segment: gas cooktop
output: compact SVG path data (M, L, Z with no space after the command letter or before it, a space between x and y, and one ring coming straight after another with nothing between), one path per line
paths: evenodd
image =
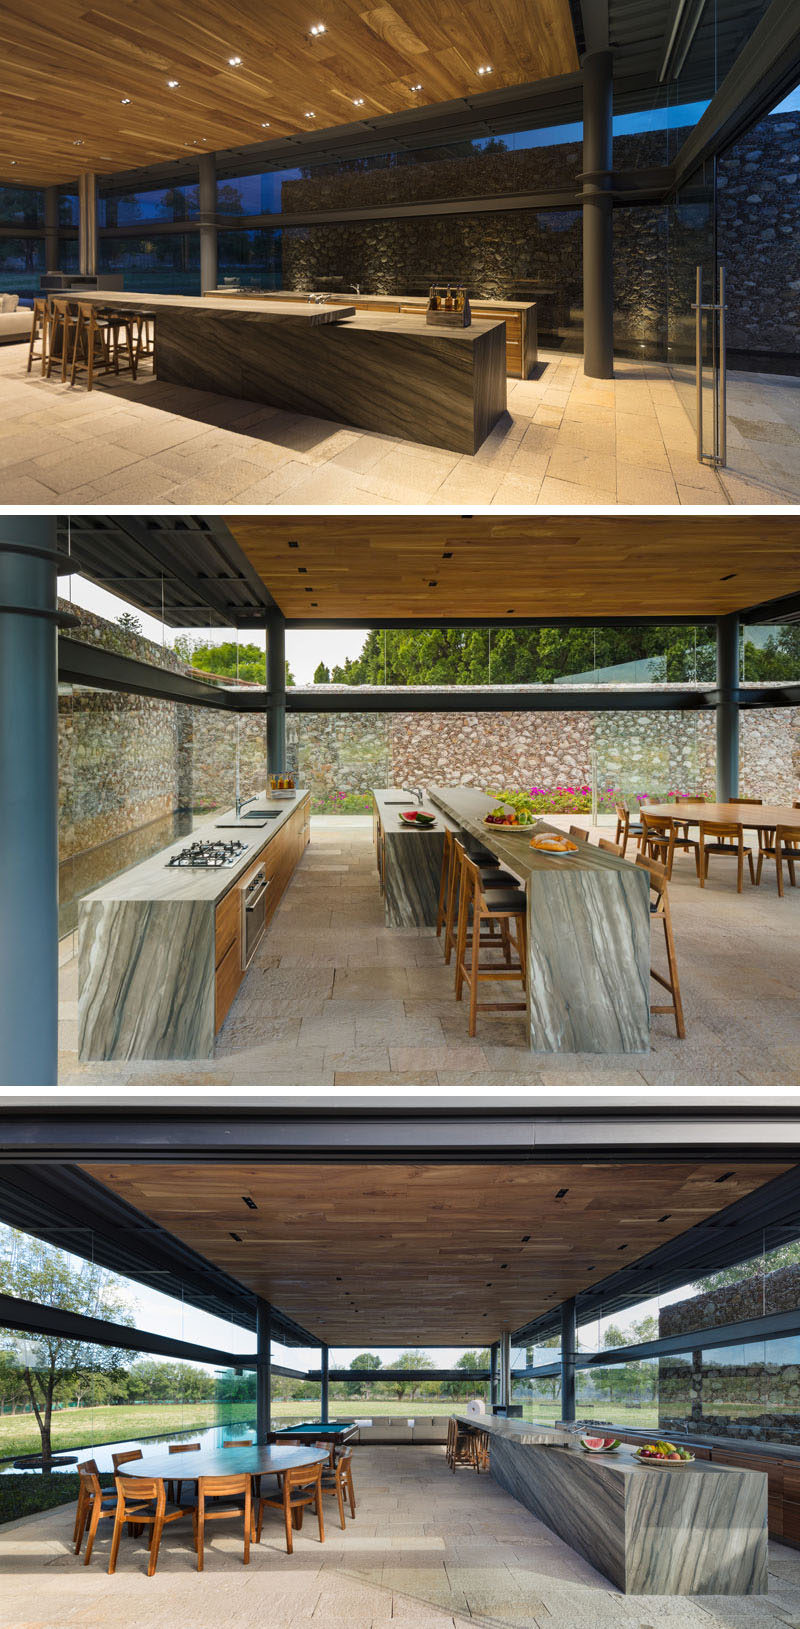
M218 840L196 841L172 856L166 863L168 867L207 868L223 868L233 866L247 851L250 845L237 840L226 842Z

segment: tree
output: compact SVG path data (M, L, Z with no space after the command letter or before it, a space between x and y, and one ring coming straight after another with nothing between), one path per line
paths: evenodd
M732 1286L774 1271L800 1265L800 1240L795 1240L735 1266L718 1270L695 1281L696 1288L706 1292Z
M376 1354L365 1352L357 1355L351 1362L349 1366L351 1371L372 1371L381 1369L381 1360ZM367 1400L371 1394L371 1385L365 1381L347 1383L347 1394L351 1397L363 1396Z
M266 659L264 650L254 643L241 643L234 640L224 641L218 644L206 644L190 642L185 636L178 636L173 647L181 658L196 668L222 678L236 678L260 685L266 685ZM285 682L290 688L296 684L287 660L285 664Z
M11 1351L0 1349L0 1418L9 1409L13 1415L28 1399L28 1393L22 1369L18 1360Z
M432 1368L432 1361L427 1354L413 1350L402 1353L396 1361L387 1367L391 1370L405 1371L412 1370L423 1370ZM401 1400L410 1386L411 1402L417 1397L420 1387L420 1383L416 1381L403 1381L398 1378L392 1382L392 1388L396 1393L398 1400Z
M118 626L125 631L138 635L142 635L142 625L139 617L133 613L128 611L124 611L117 617L116 621Z
M0 1260L0 1290L17 1298L131 1326L135 1323L131 1312L103 1269L87 1261L78 1264L65 1253L17 1231L4 1230ZM126 1353L113 1348L102 1347L60 1335L33 1336L23 1331L11 1331L11 1340L21 1345L23 1377L40 1432L42 1459L46 1470L52 1457L51 1426L57 1390L74 1381L83 1370L112 1375L125 1365Z
M454 1366L468 1374L487 1369L489 1365L489 1353L486 1349L480 1352L472 1351L465 1351ZM454 1396L469 1397L482 1382L475 1382L471 1383L467 1382L457 1384L454 1390Z
M331 682L330 677L330 670L321 660L314 672L313 680L314 684L326 684Z

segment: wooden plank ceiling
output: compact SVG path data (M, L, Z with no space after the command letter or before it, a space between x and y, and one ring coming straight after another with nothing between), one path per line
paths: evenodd
M94 8L79 0L6 0L3 10L3 49L0 67L0 180L20 184L42 184L73 180L81 172L106 173L185 156L187 148L212 151L339 125L577 71L578 62L568 0L532 0L526 7L509 0L437 0L434 6L411 0L364 7L356 0L102 0ZM324 32L314 36L310 28L323 24ZM491 76L477 74L490 64Z
M496 1339L503 1329L517 1327L681 1233L789 1169L791 1164L729 1162L621 1165L610 1162L553 1165L299 1164L220 1166L91 1164L87 1173L330 1345L471 1345Z
M355 513L344 516L304 517L228 517L228 527L287 618L307 620L367 620L379 626L381 617L417 618L427 622L462 617L696 615L709 617L753 606L800 589L800 521L790 517L626 517L379 517Z

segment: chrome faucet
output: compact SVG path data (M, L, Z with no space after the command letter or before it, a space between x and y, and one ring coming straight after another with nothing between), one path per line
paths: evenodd
M242 800L237 791L235 802L236 818L239 821L243 809L249 804L256 800L256 794Z
M424 794L421 788L417 787L405 789L410 797L414 797L418 805L421 806L424 800Z
M360 285L355 285L351 287L350 291L354 293L359 297L361 293Z

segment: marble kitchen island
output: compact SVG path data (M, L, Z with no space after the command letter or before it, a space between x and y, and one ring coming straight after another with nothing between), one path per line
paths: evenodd
M628 1595L747 1595L767 1592L767 1478L762 1472L699 1461L673 1470L643 1466L625 1444L609 1455L590 1455L579 1448L577 1436L512 1419L463 1417L460 1425L489 1432L491 1474L502 1487Z
M420 804L401 788L373 789L373 831L379 875L383 893L386 925L398 927L431 926L436 924L445 829L455 830L455 823L425 797ZM416 830L400 821L401 812L418 808L435 817L436 825Z
M232 865L212 870L168 865L170 858L188 845L183 838L84 897L79 904L78 929L79 993L79 1056L84 1060L165 1059L209 1058L213 1055L214 1039L246 974L243 892L262 866L265 878L265 918L267 926L309 840L310 794L300 789L289 799L278 801L259 793L256 805L274 816L260 822L234 811L219 811L192 831L191 842L239 840L247 846Z
M155 366L159 380L318 417L463 454L474 454L505 412L507 401L505 323L486 320L467 328L431 326L420 316L357 310L345 302L320 305L299 300L151 295L128 292L115 295L72 292L71 300L153 316L155 324Z
M581 843L577 852L563 858L530 849L530 833L516 834L482 824L486 813L497 808L496 800L472 787L428 787L428 799L457 827L489 849L523 886L527 897L528 969L526 993L529 1042L534 1053L646 1053L650 1044L650 937L649 878L642 869L589 843Z

